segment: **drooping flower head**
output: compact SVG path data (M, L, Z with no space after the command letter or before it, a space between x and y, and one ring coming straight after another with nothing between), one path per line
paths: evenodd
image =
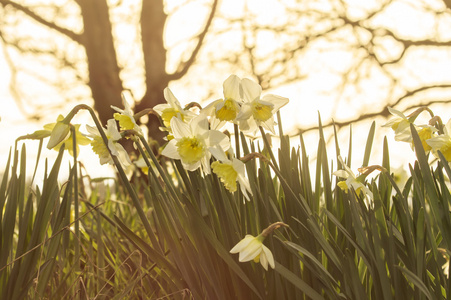
M170 140L162 152L162 155L175 159L180 159L183 165L186 170L193 171L202 166L202 170L208 175L210 172L210 166L209 162L211 155L208 149L213 146L216 145L225 151L230 147L230 140L225 134L216 130L209 130L208 121L205 115L200 115L192 119L189 123L185 123L177 117L173 117L170 123L174 138Z
M142 134L142 130L137 123L134 117L134 113L125 97L125 93L122 93L122 98L124 106L124 109L121 109L115 106L110 106L118 113L114 113L114 119L118 121L121 130L134 130L137 132Z
M233 193L237 190L237 182L239 183L240 189L247 200L250 201L250 198L248 194L252 195L252 191L250 187L249 181L245 175L245 168L244 163L240 160L234 157L230 161L227 157L224 151L219 147L210 147L209 149L212 154L217 160L212 163L211 167L214 173L219 177L221 181L228 190Z
M108 145L105 144L100 133L97 128L92 126L86 125L87 130L90 134L88 136L92 138L91 144L93 151L99 156L101 165L108 163L113 165L113 160L111 155L117 156L122 165L128 166L132 163L126 151L121 144L117 143L122 137L117 128L116 122L113 118L107 121L107 128L102 128L106 136L108 141Z
M252 260L257 263L260 262L264 269L268 271L268 263L271 268L274 268L275 266L274 258L272 252L263 244L264 236L260 235L256 237L248 234L230 250L230 253L239 253L239 262L246 262Z
M64 143L65 144L65 148L69 153L70 155L74 156L73 149L73 144L74 140L71 135L70 128L71 125L63 122L64 118L62 115L59 115L56 123L52 123L44 125L44 130L50 132L50 138L48 143L47 148L56 150L58 151ZM79 130L81 124L73 124L75 131L75 137L76 143L77 153L79 153L79 145L89 145L90 140L85 137Z
M240 112L236 118L239 122L240 130L247 132L254 132L260 125L274 134L274 115L278 110L289 102L288 98L269 94L261 98L262 89L260 85L247 78L241 80L243 92L243 97L244 103L241 108Z
M211 128L214 129L218 129L222 127L226 122L236 122L236 118L239 112L241 104L241 96L242 92L241 85L241 80L238 76L234 75L230 75L223 83L223 89L224 99L219 99L211 103L201 111L209 116L210 116Z
M249 234L245 236L245 238L238 242L230 251L230 253L239 253L239 262L246 262L252 260L257 263L260 262L266 271L268 268L268 263L271 268L275 269L275 263L274 258L272 253L263 243L264 239L268 236L273 233L274 230L283 227L288 227L288 225L282 222L277 222L270 225L265 229L257 236L255 237Z

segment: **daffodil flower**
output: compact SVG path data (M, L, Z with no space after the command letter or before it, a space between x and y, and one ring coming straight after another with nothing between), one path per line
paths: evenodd
M70 125L62 122L62 120L65 118L61 115L59 115L56 123L52 123L44 125L44 129L49 131L51 132L49 141L47 147L49 149L51 149L55 147L62 142L69 138L70 132Z
M192 119L188 124L176 117L172 117L170 124L173 134L174 139L171 139L162 152L162 155L175 159L180 159L183 165L186 170L193 171L201 167L203 171L208 175L211 171L209 162L211 155L208 148L216 145L225 151L230 148L230 140L225 134L216 130L209 130L208 120L207 120L205 115L200 115Z
M219 177L221 181L228 190L233 193L237 190L237 181L239 182L240 188L245 198L250 202L250 198L248 194L252 195L252 191L248 180L245 175L245 167L243 162L233 156L232 160L228 159L223 149L216 147L210 147L209 150L212 154L217 160L212 163L211 167L214 173Z
M63 123L64 117L61 115L59 115L56 123L52 123L44 125L44 130L50 133L50 138L47 147L49 149L59 150L63 144L65 144L65 148L69 153L70 155L74 156L73 149L73 138L70 132L70 124ZM88 145L91 141L83 135L79 130L81 124L73 124L75 131L75 138L77 146L77 154L79 151L79 145Z
M114 118L114 119L118 121L121 130L134 130L137 132L142 134L142 130L136 122L135 118L134 117L134 113L125 97L125 93L122 93L122 98L124 106L124 109L121 109L115 106L111 106L111 108L118 112L113 114Z
M278 110L289 102L288 98L269 94L261 98L262 89L260 85L247 78L241 80L243 92L243 98L244 102L239 113L236 118L239 123L240 130L247 132L254 132L260 126L268 130L275 135L274 126L275 124L274 119L274 115Z
M408 117L407 117L401 112L397 110L390 107L388 107L389 112L393 115L395 116L395 117L389 120L386 124L382 125L382 127L391 127L393 130L395 134L395 140L398 141L409 142L409 144L412 140L412 138L410 128L410 124L411 122Z
M90 134L88 136L92 138L91 144L93 151L99 156L101 165L108 163L113 165L113 160L111 155L117 156L119 160L122 164L126 166L131 165L130 159L126 151L121 144L117 143L122 137L117 128L116 122L113 118L107 121L107 128L101 128L103 129L108 140L108 145L105 144L99 131L96 127L86 125L87 130Z
M252 260L257 263L260 262L264 269L268 271L268 265L274 269L275 265L274 258L272 253L263 243L265 236L261 235L261 234L256 237L248 234L230 250L230 253L239 253L239 262L246 262Z
M368 203L370 199L373 199L373 195L371 191L360 181L349 167L345 164L340 156L338 157L341 163L345 169L336 171L332 174L340 178L344 178L347 180L337 182L337 184L346 194L350 188L354 189L357 195L364 195L364 196Z
M427 142L427 140L431 140L434 136L434 132L438 131L436 130L438 129L433 126L427 125L418 125L420 126L415 126L415 130L416 129L423 147L425 153L429 153L432 149L432 148ZM411 144L411 148L414 149L414 144L412 138Z
M240 110L241 102L241 92L242 94L241 85L241 80L238 76L234 75L230 75L223 83L223 89L224 99L219 99L211 103L202 110L202 113L204 113L211 117L210 120L212 129L218 129L222 127L226 122L236 122L236 118Z
M189 121L196 115L192 111L183 109L180 103L174 95L169 88L164 88L164 97L167 103L163 104L158 104L153 108L161 117L163 121L165 128L163 128L171 133L171 127L170 125L172 117L176 117L185 122Z
M435 137L426 140L426 142L432 149L432 153L438 158L437 151L440 151L448 162L450 162L451 160L451 135L450 137L451 129L451 118L447 123L443 129L444 133Z
M438 248L439 251L442 255L445 260L445 262L442 266L442 269L444 274L448 279L449 277L449 273L450 257L447 250L442 248Z

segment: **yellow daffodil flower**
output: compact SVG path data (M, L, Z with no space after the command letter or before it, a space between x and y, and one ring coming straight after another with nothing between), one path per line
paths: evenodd
M373 198L373 193L361 182L359 180L350 168L345 164L340 156L338 158L344 169L335 171L333 174L334 175L341 178L345 178L346 180L337 182L337 185L347 194L350 188L354 189L357 195L364 195L368 205Z
M219 177L221 181L228 190L233 193L237 190L237 183L239 181L240 189L246 199L250 201L249 193L252 197L252 191L250 187L249 181L245 175L245 167L243 162L233 156L232 160L228 159L225 153L221 148L217 147L210 147L209 150L211 153L217 160L210 165L214 173Z
M97 128L87 125L86 127L89 134L88 136L92 138L91 144L93 151L99 156L101 165L108 163L113 165L113 160L111 155L117 156L120 162L125 166L131 165L130 159L126 151L121 144L117 143L122 137L117 128L116 122L113 118L107 121L107 128L102 128L107 136L108 141L108 145L105 144Z
M434 156L438 157L437 151L440 151L448 162L450 162L451 160L451 135L450 137L451 129L451 119L450 119L445 126L443 130L444 130L444 134L439 135L426 140L426 143L432 148L432 152Z
M395 140L398 141L409 142L409 144L412 140L412 138L410 128L410 124L411 122L408 117L407 117L401 112L397 110L390 107L388 107L389 112L393 115L395 116L395 117L389 120L386 124L382 125L382 127L388 127L392 128L395 134Z
M241 80L238 76L234 75L230 75L223 83L223 89L224 99L219 99L211 103L202 110L202 112L210 117L211 127L213 129L219 129L228 122L236 123L236 118L240 110L241 102Z
M239 262L246 262L252 260L257 263L260 262L264 269L268 271L268 263L271 268L274 268L275 266L274 258L272 253L263 243L265 236L259 235L256 237L248 234L230 250L230 253L239 253Z
M275 269L275 263L274 258L272 253L263 243L264 239L269 235L276 229L283 227L288 227L288 225L282 222L277 222L270 225L265 229L256 237L248 234L230 250L230 253L239 253L239 262L246 262L252 260L257 263L260 262L266 271L268 269L268 263L271 268Z
M236 118L239 122L239 129L245 132L254 132L260 126L268 130L275 135L274 126L275 124L274 119L274 115L278 110L289 102L288 98L269 94L261 98L262 89L260 85L247 78L241 80L243 92L243 97L244 103L241 107L240 112Z
M164 124L165 130L171 132L171 127L170 125L172 117L176 117L185 122L189 122L195 115L192 111L183 109L180 103L174 95L169 88L165 88L164 93L164 97L167 102L168 103L156 105L153 109L160 115L162 119Z
M51 149L55 147L69 138L70 134L70 125L62 122L63 118L64 119L63 115L59 115L56 123L52 123L44 125L44 129L49 131L51 132L49 141L47 147L49 149Z
M65 148L69 153L70 155L74 156L73 149L73 138L70 132L70 124L63 123L64 117L61 115L59 115L56 123L52 123L44 125L44 129L50 133L50 138L47 147L49 149L59 150L63 144L65 144ZM91 141L83 135L79 130L81 124L73 124L75 131L75 138L77 145L77 153L79 153L79 145L88 145Z
M208 175L211 171L209 162L211 155L207 148L217 145L225 151L230 148L230 140L225 134L216 130L209 130L208 120L207 120L205 115L199 115L188 123L185 123L177 117L173 117L170 124L173 133L173 137L162 151L162 155L175 159L180 159L183 165L186 170L193 171L201 167L203 171Z
M111 108L118 112L113 114L114 118L114 119L118 121L121 130L134 130L139 133L142 134L142 130L137 123L134 117L134 113L125 97L125 93L122 93L122 98L124 106L124 109L121 109L115 106L111 106Z
M429 153L432 149L432 148L426 141L431 139L434 137L434 133L438 130L434 126L426 125L418 125L420 126L415 126L415 130L416 129L422 144L425 153ZM411 144L411 148L414 149L414 144L412 138Z

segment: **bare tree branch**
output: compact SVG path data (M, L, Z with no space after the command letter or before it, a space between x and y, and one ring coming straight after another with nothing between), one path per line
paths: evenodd
M82 43L82 39L80 35L66 28L61 27L53 23L46 20L28 8L20 4L13 1L5 0L0 0L0 4L4 6L11 6L17 10L22 12L37 22L58 32L68 37L74 41L80 44Z
M439 88L451 88L451 84L445 84L441 85L436 85L424 86L420 88L407 92L392 103L384 106L381 110L369 113L362 114L354 118L343 121L332 121L321 125L323 128L335 126L339 129L350 125L355 123L373 119L379 117L387 118L391 115L388 109L388 107L396 108L401 103L408 98L424 91ZM437 104L442 104L451 103L451 99L439 100L435 99L433 100L425 101L421 103L416 103L408 106L403 110L409 110L415 108ZM319 129L319 126L311 126L313 127L302 128L298 128L295 134L290 134L290 136L295 136L307 132Z
M169 74L169 80L175 80L179 79L184 76L195 61L204 41L205 37L208 32L214 17L217 8L218 0L214 0L211 9L210 13L204 28L202 32L197 36L198 41L189 59L180 63L178 67L176 72L172 74Z

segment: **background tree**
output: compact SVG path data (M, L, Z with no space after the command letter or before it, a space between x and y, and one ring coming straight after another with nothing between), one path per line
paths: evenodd
M121 42L114 36L113 27L116 25L110 11L126 6L120 0L115 3L104 0L77 0L51 5L39 4L29 5L7 0L1 0L3 21L0 37L6 47L12 47L22 55L36 54L41 61L47 56L54 56L58 62L57 66L61 68L70 68L78 74L76 78L88 86L94 101L94 106L104 124L112 115L111 105L122 107L121 92L126 88L121 77L122 66L118 63L118 54L117 43ZM215 13L218 1L212 0L210 12L205 20L202 32L195 37L196 43L187 59L180 62L175 72L169 73L166 69L166 59L167 51L164 44L163 35L167 15L164 10L163 1L142 1L140 5L140 16L135 31L140 33L141 55L142 61L145 92L136 104L136 111L164 102L163 91L171 80L176 80L185 75L195 60L210 26ZM20 27L22 23L32 22L32 31L36 30L40 40L36 40L31 32L9 31ZM149 122L149 135L155 138L161 137L161 133L158 127L158 123L154 120ZM52 32L52 36L45 42L41 41L40 30L47 30ZM130 12L137 13L138 2L133 1L132 5L125 9ZM6 52L12 69L17 72L15 60ZM54 37L53 32L63 39L56 43L51 41ZM75 47L78 51L82 50L82 54L74 55L70 47ZM57 80L54 85L61 87L68 87ZM127 22L128 16L123 17L122 22ZM15 94L19 98L17 89ZM45 77L42 73L38 75ZM48 82L48 78L43 79Z
M443 71L450 62L451 37L447 29L451 16L447 1L416 1L408 2L397 0L363 2L347 0L299 1L195 1L143 1L69 0L51 4L43 4L38 1L20 1L0 0L0 32L4 53L15 76L13 82L17 99L41 99L55 91L40 89L41 98L34 93L26 96L22 82L38 80L40 84L49 82L60 90L59 97L75 102L92 97L96 109L104 123L111 115L110 105L121 106L120 94L123 89L132 91L137 99L136 111L163 102L162 91L171 82L176 82L191 91L195 85L201 86L189 101L198 101L218 94L207 87L216 85L232 72L245 76L253 76L265 89L284 88L294 93L290 100L308 103L301 109L287 112L299 120L319 109L311 103L321 103L328 108L321 111L324 120L335 119L338 126L344 126L352 122L388 116L388 105L404 111L419 105L430 105L448 103L451 95L451 73ZM197 21L199 27L184 34L183 38L170 36L176 30L170 21L180 19ZM313 129L316 125L298 122L301 132ZM51 62L60 76L48 76L46 72ZM49 106L44 102L32 109L40 113ZM154 126L149 128L150 136L157 136L159 130ZM39 67L23 64L30 57ZM24 30L25 25L32 26L33 32ZM178 30L184 29L182 22Z

